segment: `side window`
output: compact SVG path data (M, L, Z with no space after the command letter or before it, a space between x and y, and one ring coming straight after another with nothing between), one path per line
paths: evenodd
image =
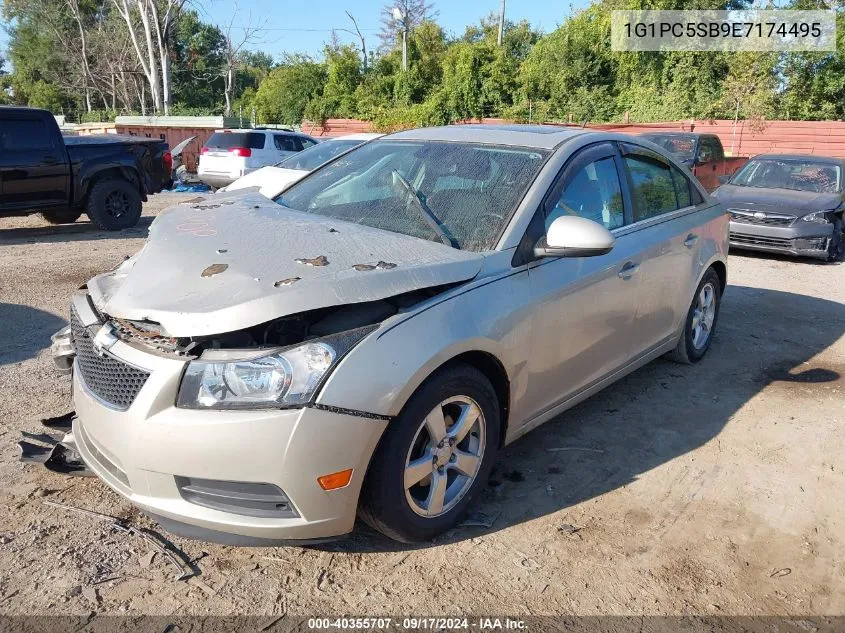
M715 138L709 137L705 137L700 140L699 161L703 163L722 160L724 157L720 143Z
M679 208L687 207L692 205L691 190L691 184L681 171L674 167L671 167L671 172L674 183Z
M641 155L626 155L624 160L630 175L633 186L632 195L634 202L634 222L643 220L673 211L679 208L670 168L667 164Z
M297 145L295 137L288 135L276 134L274 137L274 143L277 150L293 152L299 151L299 147Z
M303 149L307 149L312 146L316 145L316 143L310 139L305 137L299 137L299 139L301 143Z
M595 221L610 229L618 228L624 225L624 216L621 187L613 157L606 157L584 165L568 177L563 189L555 201L547 205L545 225L547 229L556 218L565 215L575 215Z
M2 130L2 137L0 141L4 150L21 152L32 151L43 151L53 149L52 138L44 122L39 119L17 119L11 120L5 119L0 126Z

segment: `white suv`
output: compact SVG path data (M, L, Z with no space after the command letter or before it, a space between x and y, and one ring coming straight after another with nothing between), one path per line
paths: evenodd
M198 176L201 181L213 187L221 187L229 184L241 177L262 167L275 164L289 156L317 144L316 140L307 135L289 130L263 129L259 128L244 130L223 130L215 132L203 146L198 168Z

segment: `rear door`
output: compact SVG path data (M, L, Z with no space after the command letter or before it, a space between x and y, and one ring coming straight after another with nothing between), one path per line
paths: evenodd
M700 264L699 249L701 244L702 218L696 211L696 205L703 202L703 198L684 173L660 155L636 144L626 143L621 145L623 161L631 192L633 211L632 223L622 231L638 242L641 258L640 269L641 281L638 304L633 331L633 355L637 356L650 351L673 338L688 310L693 284L697 281Z
M39 114L23 112L4 112L0 109L0 184L0 208L7 211L54 208L69 205L69 168L66 149L60 137Z

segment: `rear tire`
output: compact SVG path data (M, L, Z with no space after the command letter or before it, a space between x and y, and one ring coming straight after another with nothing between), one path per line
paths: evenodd
M54 210L42 211L41 215L44 220L50 224L57 225L74 223L82 214L82 210L65 210Z
M499 442L500 412L497 396L489 380L478 369L465 365L458 365L441 370L428 379L409 400L402 412L387 428L372 459L364 484L359 509L359 516L372 527L395 540L408 543L429 540L456 525L485 485L490 474Z
M699 362L705 355L711 345L719 314L721 299L721 280L713 268L708 268L697 288L687 315L683 332L675 349L668 354L668 358L683 364L693 364Z
M140 194L135 186L126 180L118 179L107 179L96 182L90 190L86 204L86 213L93 224L101 230L114 231L130 228L136 225L142 213L142 202Z

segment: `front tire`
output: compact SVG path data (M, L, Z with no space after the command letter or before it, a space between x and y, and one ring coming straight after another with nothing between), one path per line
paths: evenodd
M458 365L439 371L429 378L411 398L401 413L388 427L375 453L365 480L359 511L360 517L372 527L395 540L408 543L429 540L456 525L487 482L499 444L500 412L498 399L491 383L479 370L466 365Z
M126 180L112 178L99 181L91 188L86 204L86 213L93 224L101 230L114 231L130 228L136 225L141 216L142 210L142 202L140 194L135 186Z
M705 355L711 344L718 318L721 300L721 280L713 268L709 268L703 277L694 295L686 320L683 332L675 349L668 355L670 359L683 364L693 364L699 362Z

